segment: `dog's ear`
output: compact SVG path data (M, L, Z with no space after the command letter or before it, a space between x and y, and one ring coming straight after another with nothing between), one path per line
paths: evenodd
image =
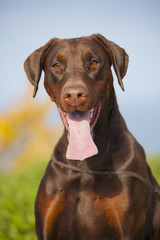
M106 39L106 38L99 34L95 34L91 36L99 42L99 43L104 46L104 47L108 53L111 59L111 61L113 65L114 69L118 79L119 85L121 86L122 90L124 90L124 86L122 80L122 79L125 75L127 70L129 59L129 57L123 48L120 47L114 43Z
M43 67L44 60L47 53L50 48L58 39L54 38L53 38L42 47L41 47L33 52L26 60L24 63L24 69L27 76L30 81L34 87L33 97L35 97L38 89L39 79L40 81L41 74Z

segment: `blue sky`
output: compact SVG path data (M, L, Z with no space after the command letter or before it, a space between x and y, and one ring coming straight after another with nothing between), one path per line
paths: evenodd
M1 86L0 103L0 111L13 106L22 98L28 83L23 68L23 63L29 54L44 44L53 37L66 38L80 37L94 33L100 33L125 49L130 58L129 67L126 75L124 79L125 92L122 92L117 83L116 76L114 83L121 112L125 119L130 130L133 134L144 147L148 153L160 152L160 129L159 125L160 121L160 63L159 59L160 55L160 0L137 0L133 1L129 0L111 0L113 1L103 0L96 1L83 0L79 1L73 0L64 1L66 0L57 1L53 0L40 1L29 0L25 1L21 0L2 0L0 4L0 26L1 32L0 43L0 82ZM40 101L41 98L48 98L43 87L43 81L41 81L40 88L35 101Z

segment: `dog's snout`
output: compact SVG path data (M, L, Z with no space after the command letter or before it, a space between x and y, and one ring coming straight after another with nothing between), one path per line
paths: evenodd
M85 101L88 96L88 92L87 91L84 87L78 86L74 87L66 87L63 91L62 95L65 102L70 105L73 106L77 106L81 104Z

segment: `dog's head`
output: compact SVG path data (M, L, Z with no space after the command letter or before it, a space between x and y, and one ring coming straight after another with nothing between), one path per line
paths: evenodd
M42 71L43 70L45 74L44 83L46 90L51 98L57 105L64 123L69 133L70 133L68 122L68 117L70 120L76 119L79 121L83 119L89 118L91 129L95 126L97 120L102 106L103 99L108 98L113 88L113 79L111 71L111 66L113 66L122 90L124 90L122 79L126 72L128 64L128 56L124 50L114 43L108 40L99 34L95 34L88 37L85 37L73 39L63 39L63 40L55 38L51 39L47 44L33 52L27 59L24 64L25 71L30 81L34 86L34 92L33 96L35 97Z

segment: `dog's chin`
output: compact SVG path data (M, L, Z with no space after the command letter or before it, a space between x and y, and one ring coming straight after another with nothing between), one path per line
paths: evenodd
M72 117L78 121L80 121L85 112L89 112L89 118L91 131L91 133L93 129L96 124L97 121L101 110L102 105L102 101L103 100L99 99L96 104L91 110L85 111L81 111L77 110L73 112L69 113L64 112L57 103L57 107L59 111L60 115L66 129L67 129L67 130L69 134L69 127L68 118L68 114L72 115Z

